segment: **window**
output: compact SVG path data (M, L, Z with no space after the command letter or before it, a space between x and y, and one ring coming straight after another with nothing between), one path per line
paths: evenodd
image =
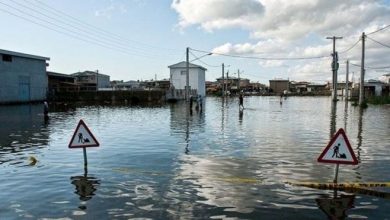
M2 60L5 62L12 62L12 56L10 55L3 54L2 56Z
M186 72L188 71L181 71L181 75L186 75Z

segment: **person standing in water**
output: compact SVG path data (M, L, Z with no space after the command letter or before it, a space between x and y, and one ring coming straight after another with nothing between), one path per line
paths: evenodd
M244 95L240 94L239 99L239 107L240 109L244 109L243 102L243 96Z

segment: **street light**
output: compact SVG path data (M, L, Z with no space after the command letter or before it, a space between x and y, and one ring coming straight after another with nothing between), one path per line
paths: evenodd
M197 58L190 61L191 62L198 60L206 56L212 55L214 53L209 53L202 56L198 57Z

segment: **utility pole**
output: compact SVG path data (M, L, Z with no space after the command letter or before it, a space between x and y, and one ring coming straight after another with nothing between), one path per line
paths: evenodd
M224 85L225 83L224 80L225 82L224 77L224 63L222 63L222 97L224 97Z
M98 82L99 72L100 71L96 70L96 90L97 92L99 87Z
M186 101L189 102L189 47L187 47L186 50L186 79L185 94Z
M342 37L338 37L335 36L331 37L326 37L326 39L332 39L333 41L333 51L332 55L333 59L332 66L332 73L333 71L332 78L333 84L332 89L333 89L332 93L332 97L333 101L337 101L337 79L338 61L338 56L335 47L337 38L338 39L342 39Z
M238 68L238 90L240 93L240 71Z
M359 104L361 107L364 101L364 80L365 70L364 66L365 56L365 32L363 32L362 35L362 50L361 67L361 75L360 79L359 96Z
M349 90L349 60L347 60L346 63L346 80L345 95L346 101L348 101L348 98L349 94L348 96Z
M227 81L226 86L226 92L230 91L227 89L229 89L228 84L229 86L229 70L226 74Z

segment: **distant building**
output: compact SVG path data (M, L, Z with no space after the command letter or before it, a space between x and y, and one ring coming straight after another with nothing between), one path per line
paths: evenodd
M82 72L79 72L70 74L76 78L76 82L79 84L81 92L82 91L97 91L99 87L100 88L110 88L110 76L93 71L86 71Z
M327 88L327 84L317 84L309 83L307 86L307 92L311 93L320 94L328 94L326 93L330 90Z
M140 82L138 81L132 80L124 82L123 83L123 79L122 81L113 81L111 82L111 86L116 90L126 90L139 89L140 87Z
M4 50L0 49L0 78L1 76L0 85L0 103L15 103L24 102L41 101L46 99L48 85L48 81L46 73L46 69L47 65L46 61L50 60L49 58L27 54Z
M58 92L69 92L78 91L79 89L78 83L77 85L76 83L76 79L75 77L71 75L54 72L47 71L48 83L48 90L49 94L54 94Z
M290 92L301 94L306 93L308 90L307 86L308 88L309 83L304 81L299 82L295 81L291 81L289 87Z
M168 79L165 79L161 80L152 80L142 81L140 86L145 89L154 89L169 90L170 86L170 80Z
M206 94L205 77L205 72L207 69L201 66L190 63L189 66L189 85L191 90L196 90L197 94L203 96L207 95ZM173 86L175 90L180 90L184 91L185 90L186 82L186 62L182 62L168 66L170 69L170 82L172 86ZM185 97L180 97L183 98Z
M270 85L270 89L272 93L283 93L285 90L288 91L290 90L289 83L290 85L289 80L279 79L275 79L273 80L269 80Z
M380 81L384 83L390 84L390 73L386 74L385 74L380 77L379 78Z
M386 84L378 80L376 80L370 79L364 83L365 96L369 97L372 96L381 96L383 95L383 91L386 90Z

